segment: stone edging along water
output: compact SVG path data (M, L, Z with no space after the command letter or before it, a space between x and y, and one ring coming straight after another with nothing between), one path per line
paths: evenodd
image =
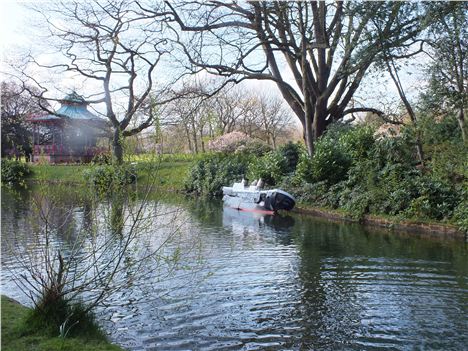
M314 216L337 222L350 222L359 223L368 226L378 227L398 231L403 231L409 233L420 234L426 236L442 238L447 238L467 240L468 238L468 234L451 225L447 224L431 223L426 223L407 220L388 219L374 215L366 215L361 219L355 219L346 214L331 210L320 208L302 206L298 206L291 212L295 213Z

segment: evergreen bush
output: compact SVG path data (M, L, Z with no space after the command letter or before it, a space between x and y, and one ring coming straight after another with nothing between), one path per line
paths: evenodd
M239 181L246 176L251 156L243 153L233 153L229 154L221 153L205 154L201 159L197 160L191 168L189 172L187 180L185 182L185 188L188 192L192 192L203 195L214 196L221 196L223 186L230 186L235 182Z

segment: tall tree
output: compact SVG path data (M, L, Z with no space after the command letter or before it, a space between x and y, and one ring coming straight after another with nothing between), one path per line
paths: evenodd
M467 107L468 95L468 28L467 24L468 16L468 2L431 2L426 4L428 12L428 19L433 23L429 24L427 41L431 48L429 54L433 61L429 68L430 80L429 89L426 93L426 101L432 100L431 108L437 110L444 109L454 111L457 117L463 140L467 141L467 130L465 119L465 111Z
M276 1L228 2L210 1L168 2L164 15L171 16L180 29L190 34L178 37L193 69L203 69L215 74L226 76L237 82L247 79L270 80L275 82L282 95L302 124L308 152L312 155L314 142L325 130L329 124L339 120L357 109L347 109L348 105L370 66L381 54L381 47L391 48L408 44L420 30L417 4L401 2L314 2L284 2ZM372 18L379 18L382 25L382 33L377 33ZM145 9L148 15L156 18L162 14L154 9Z
M30 57L29 67L31 65L67 76L72 76L74 81L88 87L94 87L92 91L84 92L91 104L105 104L104 116L108 118L113 128L113 150L115 158L119 164L123 159L122 138L134 135L151 126L154 120L153 108L149 109L145 118L135 125L135 121L142 110L152 91L155 87L154 77L156 68L171 49L165 34L165 28L160 20L149 23L135 12L135 2L126 0L95 0L90 2L70 1L37 5L36 10L42 15L50 33L50 45L57 49L56 64L45 64L35 57ZM47 78L40 81L37 75L29 74L26 79L36 82L44 95L53 88ZM151 107L165 102L157 99Z

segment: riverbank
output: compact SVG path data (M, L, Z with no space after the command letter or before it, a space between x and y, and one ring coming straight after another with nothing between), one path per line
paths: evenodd
M450 237L460 239L466 238L466 233L449 223L414 219L406 219L393 216L384 216L372 214L365 214L359 220L344 211L314 206L303 202L297 206L294 212L306 215L310 215L336 221L357 222L367 226L381 227L394 230L441 237ZM151 183L159 190L170 192L184 192L184 183L193 161L188 159L176 159L174 160L162 160L155 163L144 161L135 162L135 166L139 175L137 184L144 185ZM67 185L78 185L85 186L86 182L83 173L92 166L80 164L76 165L58 165L41 164L32 166L33 173L29 180L34 183L43 182Z
M337 210L315 207L304 204L300 204L292 211L294 213L322 218L335 222L347 222L358 223L367 226L384 228L396 231L401 231L414 234L420 234L426 236L441 238L449 238L465 240L467 237L467 233L463 232L453 225L445 223L426 221L421 221L404 219L388 216L387 217L374 215L364 215L362 219L357 219L344 212Z
M23 306L14 300L3 295L1 297L1 351L27 351L31 350L44 351L64 350L71 351L123 351L123 349L115 345L110 344L107 340L92 340L81 338L68 338L52 337L44 335L39 332L34 333L26 331L24 323L30 309Z

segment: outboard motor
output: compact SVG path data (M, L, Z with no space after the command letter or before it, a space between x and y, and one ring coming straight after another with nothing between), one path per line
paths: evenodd
M268 191L265 201L265 207L272 211L283 210L292 210L295 205L295 200L293 196L286 192L278 189L273 189L275 190Z

